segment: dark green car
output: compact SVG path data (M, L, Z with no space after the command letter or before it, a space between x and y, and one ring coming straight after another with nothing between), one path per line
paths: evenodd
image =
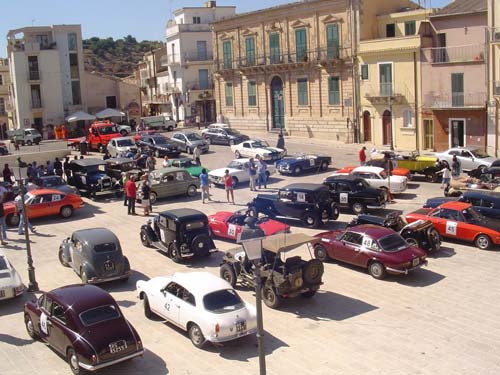
M199 177L202 172L203 166L199 164L194 160L192 158L186 157L187 158L183 158L175 159L171 160L171 166L174 167L181 168L187 170L190 175L194 177ZM208 167L207 169L206 167L207 172L209 171Z

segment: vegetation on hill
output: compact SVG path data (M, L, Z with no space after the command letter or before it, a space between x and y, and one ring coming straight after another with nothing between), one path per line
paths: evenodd
M146 52L161 47L161 42L155 41L144 41L138 42L132 35L128 35L120 39L94 37L83 40L83 45L85 65L85 69L89 71L96 71L108 75L119 77L125 77L131 75L136 68L136 66Z

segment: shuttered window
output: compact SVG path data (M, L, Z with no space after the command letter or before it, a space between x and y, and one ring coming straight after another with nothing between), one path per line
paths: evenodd
M328 85L329 105L340 105L340 86L339 77L329 77Z
M306 78L302 78L297 80L298 100L298 105L308 105L308 81Z

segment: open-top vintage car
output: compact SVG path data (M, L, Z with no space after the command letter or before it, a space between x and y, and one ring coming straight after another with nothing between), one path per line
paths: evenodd
M119 241L115 234L106 228L94 228L74 231L72 236L65 239L59 247L59 259L62 265L66 267L71 267L80 277L83 283L101 283L119 279L127 281L131 273L129 261L123 254L121 246Z
M186 158L171 159L170 162L171 166L174 167L185 169L190 175L194 177L198 177L201 175L202 171L204 168L208 171L210 170L208 169L203 166L195 160L189 157L184 157Z
M440 172L444 166L437 157L433 156L421 156L416 154L412 154L408 156L398 155L393 159L396 163L398 168L406 168L410 170L412 174L417 174L425 176L426 180L433 182L437 182L440 178Z
M155 216L153 220L149 219L146 225L142 226L140 232L140 238L143 245L147 247L154 247L161 251L166 253L175 262L180 262L185 259L190 259L196 256L205 256L217 250L213 241L210 237L209 233L207 216L203 213L195 209L183 208L164 211Z
M262 297L266 305L271 308L278 308L284 299L295 297L300 295L308 298L314 296L322 283L322 276L324 272L323 264L312 257L311 248L309 252L312 258L306 261L299 256L287 257L288 253L302 246L316 243L320 241L302 233L285 234L281 233L266 237L262 241L262 255L260 261L260 274L262 285ZM238 283L248 287L255 288L255 266L249 261L245 249L241 246L228 251L224 256L220 269L220 276L234 287Z
M419 220L408 224L397 211L384 217L380 217L372 215L359 215L353 219L348 225L350 227L366 224L372 224L390 228L397 232L405 239L407 243L425 250L428 251L439 250L441 246L441 239L437 230L429 220Z

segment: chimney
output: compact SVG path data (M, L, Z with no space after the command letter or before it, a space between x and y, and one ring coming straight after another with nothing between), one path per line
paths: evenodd
M216 6L216 1L208 1L204 3L205 7L210 8L215 8Z

